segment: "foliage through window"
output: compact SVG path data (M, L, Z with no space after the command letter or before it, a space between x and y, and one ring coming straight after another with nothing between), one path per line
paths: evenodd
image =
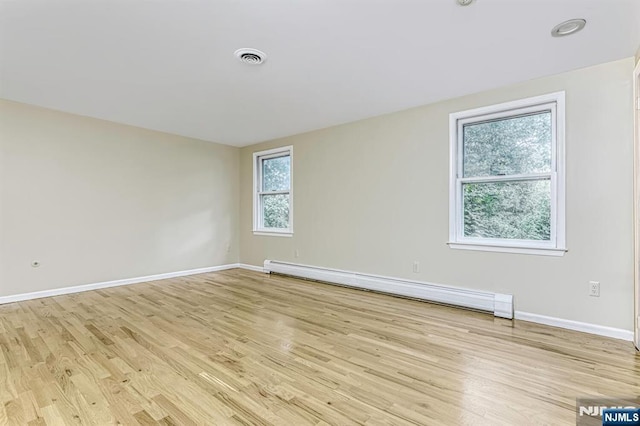
M292 202L291 179L291 161L292 147L288 147L254 153L254 232L261 232L290 234L292 230L292 223L291 210Z
M563 92L491 107L451 114L451 151L452 159L451 186L450 245L455 248L468 248L481 249L485 246L509 248L529 248L538 250L537 254L562 254L564 250L564 206L563 135L564 99ZM546 249L556 250L556 253L539 252Z

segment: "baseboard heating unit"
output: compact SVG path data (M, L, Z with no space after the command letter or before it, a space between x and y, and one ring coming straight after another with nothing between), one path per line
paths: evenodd
M264 265L264 273L275 273L325 282L374 291L386 293L457 306L491 312L497 317L513 319L513 295L481 291L424 282L400 279L361 273L269 260L265 260Z

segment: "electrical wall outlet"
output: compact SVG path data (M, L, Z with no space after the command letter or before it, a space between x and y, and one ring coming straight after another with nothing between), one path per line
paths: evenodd
M297 258L299 257L299 251L300 250L296 249L294 251L294 257Z
M589 295L593 297L600 297L600 282L596 281L590 281L589 284Z
M415 273L419 273L420 269L420 266L418 261L414 261L413 264L413 272Z

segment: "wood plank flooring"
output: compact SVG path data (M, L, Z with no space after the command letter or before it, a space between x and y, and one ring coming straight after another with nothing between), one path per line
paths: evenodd
M579 396L640 396L640 359L630 343L528 323L495 319L490 315L323 284L241 270L226 271L4 305L0 306L0 424L17 425L138 425L437 425L510 425L575 424L575 398Z

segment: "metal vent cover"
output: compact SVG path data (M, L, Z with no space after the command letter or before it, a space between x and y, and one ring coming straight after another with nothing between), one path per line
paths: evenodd
M247 64L254 65L258 65L263 63L266 59L266 54L260 50L249 48L242 48L235 51L235 55L238 59L240 61Z

